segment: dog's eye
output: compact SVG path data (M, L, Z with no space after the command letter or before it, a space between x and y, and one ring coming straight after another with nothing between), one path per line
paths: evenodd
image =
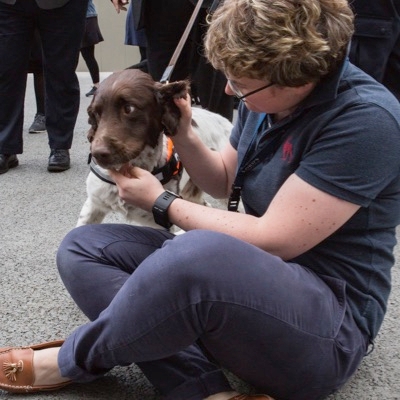
M133 113L133 112L135 108L133 105L129 104L125 104L123 107L123 109L126 114L130 114Z

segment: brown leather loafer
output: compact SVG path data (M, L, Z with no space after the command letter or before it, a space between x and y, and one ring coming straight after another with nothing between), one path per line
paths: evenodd
M43 391L50 391L59 389L71 383L71 381L67 381L59 384L39 386L34 386L35 375L33 369L33 355L35 350L40 350L53 347L59 347L63 344L64 340L59 340L26 347L16 347L0 348L0 389L10 392L17 393L31 393Z
M250 395L240 394L242 395L237 395L233 397L230 399L228 400L274 400L273 398L267 395L260 395L258 394L254 395Z

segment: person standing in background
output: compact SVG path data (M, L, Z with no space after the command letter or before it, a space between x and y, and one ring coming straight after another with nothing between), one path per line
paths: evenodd
M17 155L23 153L23 134L24 104L29 57L35 30L37 29L42 43L44 72L46 91L45 99L46 107L46 124L49 140L50 154L47 168L48 172L60 172L70 168L70 159L69 150L72 144L74 128L79 110L80 95L79 82L75 72L78 63L80 46L84 30L88 0L0 0L0 58L8 62L0 62L0 174L6 173L9 169L18 166L19 162Z
M96 91L99 84L100 79L100 75L99 66L97 61L95 57L95 45L104 40L99 27L96 8L92 0L89 0L87 12L86 17L85 29L81 47L81 53L84 60L88 68L92 81L93 85L90 91L86 93L86 97L92 96Z
M352 39L350 51L350 58L351 62L358 66L378 81L384 84L396 97L400 102L400 0L382 0L378 1L362 0L353 0L350 4L355 14L355 32Z
M134 30L144 29L147 44L146 51L147 67L149 73L156 82L160 80L178 44L193 13L197 0L146 0L132 0L132 12L134 20ZM233 117L234 99L225 93L226 78L220 71L216 71L206 60L203 54L202 38L206 32L206 25L207 10L212 4L212 0L205 0L192 28L189 36L175 65L170 81L190 79L191 83L192 98L205 109L218 113L231 120ZM124 0L111 0L117 12L124 10L128 7L128 2Z
M124 45L137 46L140 54L140 63L147 63L146 54L146 50L147 44L144 29L135 29L135 16L134 18L132 3L130 3L127 11L125 27L125 38ZM147 72L147 66L144 70Z

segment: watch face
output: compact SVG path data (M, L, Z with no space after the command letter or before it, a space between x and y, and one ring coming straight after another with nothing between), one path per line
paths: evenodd
M153 206L152 211L155 222L159 225L169 229L172 225L168 217L168 209L170 205L175 199L181 197L170 191L166 191L158 197L155 202Z

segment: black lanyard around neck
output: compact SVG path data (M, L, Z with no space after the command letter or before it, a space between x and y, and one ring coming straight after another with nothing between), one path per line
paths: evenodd
M241 193L244 181L245 174L253 169L262 162L269 161L275 153L281 142L281 135L278 133L273 134L268 142L257 151L256 152L259 135L259 131L265 119L270 117L265 114L261 114L249 145L238 169L236 175L231 191L228 203L228 211L232 211L237 212L241 197Z

